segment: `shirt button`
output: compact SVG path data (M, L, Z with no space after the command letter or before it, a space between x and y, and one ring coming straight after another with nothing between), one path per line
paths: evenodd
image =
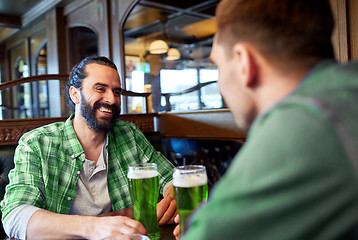
M67 200L70 201L71 199L71 197L68 197Z

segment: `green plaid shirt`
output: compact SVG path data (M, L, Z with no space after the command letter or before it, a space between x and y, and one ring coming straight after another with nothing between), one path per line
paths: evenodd
M66 122L58 122L35 129L23 135L16 150L14 158L15 168L10 171L9 176L10 182L6 188L6 193L4 199L1 203L2 218L5 219L9 212L18 206L25 204L31 205L57 213L68 214L76 193L77 183L85 158L85 154L72 126L73 113ZM144 162L155 162L158 166L160 191L163 195L163 187L172 180L173 165L152 147L143 134L133 123L117 121L112 131L108 133L106 146L108 157L107 175L108 187L112 207L114 211L132 206L129 190L129 183L127 179L127 169L129 165Z

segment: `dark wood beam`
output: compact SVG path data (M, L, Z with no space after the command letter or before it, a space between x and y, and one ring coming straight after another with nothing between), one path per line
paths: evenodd
M22 27L22 21L21 16L12 15L0 13L0 27L20 28Z

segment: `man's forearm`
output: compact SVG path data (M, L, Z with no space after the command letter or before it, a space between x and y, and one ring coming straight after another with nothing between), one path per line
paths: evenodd
M27 239L66 239L83 238L96 240L124 234L147 234L146 230L141 223L126 216L112 216L102 217L90 216L68 215L54 213L44 210L38 210L31 217L27 227Z
M92 220L90 219L94 217L87 216L69 215L58 214L44 210L38 210L31 217L26 230L27 239L63 239L84 238L88 238L88 234L90 234L90 227Z

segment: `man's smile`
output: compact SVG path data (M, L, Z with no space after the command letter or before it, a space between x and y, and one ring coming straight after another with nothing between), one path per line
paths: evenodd
M111 108L107 108L102 106L102 107L99 108L99 111L110 114L112 114L112 109Z

